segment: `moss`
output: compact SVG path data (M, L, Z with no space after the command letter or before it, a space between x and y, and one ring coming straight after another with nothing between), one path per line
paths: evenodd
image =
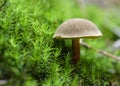
M7 79L8 81L9 82L5 85L8 86L69 86L78 86L79 83L83 86L91 86L96 85L100 86L105 85L105 86L109 85L109 84L113 77L114 77L116 81L120 79L116 75L120 75L119 68L119 63L114 63L109 59L106 57L102 56L91 50L86 49L83 47L81 47L81 53L82 57L80 62L78 65L74 66L72 65L71 60L71 41L55 40L52 37L57 27L65 20L76 17L83 17L84 14L81 12L81 8L79 6L75 1L71 0L34 0L34 2L29 0L9 0L0 12L0 79ZM104 12L101 17L102 10L99 9L101 8L95 7L90 7L88 10L87 16L84 18L87 18L95 22L98 26L103 27L102 19L104 18ZM94 42L92 41L87 40L85 41L97 48L105 48L107 51L107 47L105 44L104 39L106 38L102 37L104 38L96 39ZM115 71L114 75L110 70ZM95 15L97 11L99 14ZM95 16L100 16L100 18L99 18ZM100 30L104 31L103 29ZM102 33L105 34L105 32Z

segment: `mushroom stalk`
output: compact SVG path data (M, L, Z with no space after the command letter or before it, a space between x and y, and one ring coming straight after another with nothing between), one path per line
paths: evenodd
M72 59L73 63L77 63L79 61L80 57L80 46L79 39L72 39L72 43L73 53L73 58Z

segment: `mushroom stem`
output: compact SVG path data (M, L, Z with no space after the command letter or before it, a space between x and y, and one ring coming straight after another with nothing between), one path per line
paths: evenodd
M72 59L73 63L77 63L79 61L80 57L80 46L79 39L72 39L72 43L73 53L73 58Z

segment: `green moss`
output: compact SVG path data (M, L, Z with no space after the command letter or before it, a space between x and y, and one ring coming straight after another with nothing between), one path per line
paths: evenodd
M79 6L79 4L72 0L57 0L59 1L53 0L36 0L32 1L28 0L9 0L1 10L0 13L0 79L7 79L9 83L5 86L69 86L78 86L79 83L83 86L91 86L95 85L100 86L107 86L114 76L116 81L120 79L116 76L120 74L119 67L119 63L114 63L109 59L106 57L102 56L91 50L86 49L83 47L81 47L81 60L76 66L72 65L71 60L72 56L71 55L71 42L70 40L66 41L62 40L54 40L52 37L57 27L64 21L70 18L79 17L83 17L85 13L82 13L81 9ZM102 19L104 19L104 13L102 13L100 8L96 7L97 8L93 7L89 6L91 7L87 10L87 16L84 18L87 18L95 22L98 26L103 27ZM94 40L96 41L84 40L88 43L97 48L103 48L107 50L107 47L104 41L106 39L103 37L101 38ZM101 29L103 31L103 35L105 30ZM98 13L96 16L96 11ZM97 16L100 16L99 19Z

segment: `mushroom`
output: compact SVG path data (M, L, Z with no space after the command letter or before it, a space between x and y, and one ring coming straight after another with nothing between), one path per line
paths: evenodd
M74 19L70 19L62 23L57 29L54 35L53 34L53 38L58 39L72 39L72 44L73 56L72 60L75 64L76 63L79 61L80 57L80 46L79 39L82 38L95 38L101 36L102 36L102 34L95 24L88 20L79 18L72 18Z

